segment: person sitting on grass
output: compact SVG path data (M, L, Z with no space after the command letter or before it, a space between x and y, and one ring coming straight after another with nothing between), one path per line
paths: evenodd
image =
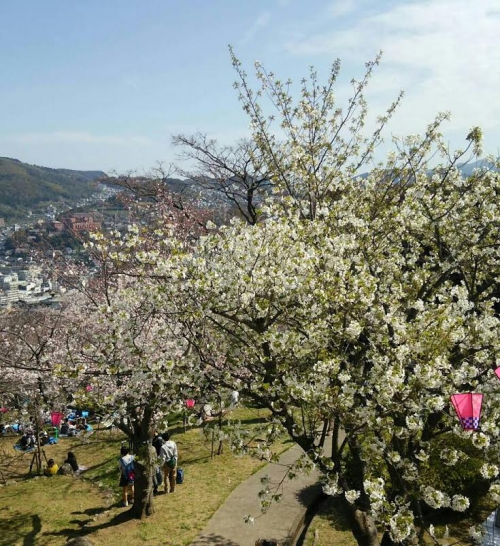
M61 435L65 436L69 434L69 423L67 418L66 418L60 428L60 435Z
M59 469L58 465L55 462L52 458L48 460L47 466L44 472L46 476L51 476L56 475Z
M64 462L63 464L69 464L74 472L78 472L79 468L76 458L76 457L73 452L68 452L68 454L67 458Z
M133 505L134 500L134 482L135 478L134 465L134 456L130 454L128 448L125 446L121 446L121 456L118 463L120 471L120 480L119 485L123 488L122 499L122 504L124 507L129 506L128 497Z
M34 435L30 431L26 431L20 439L15 445L15 449L22 451L31 451L35 448L36 444L36 439Z

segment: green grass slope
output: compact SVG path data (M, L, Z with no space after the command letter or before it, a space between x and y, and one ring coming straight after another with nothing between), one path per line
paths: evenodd
M54 169L27 164L15 159L0 157L0 215L7 219L19 216L23 211L36 208L43 203L64 201L70 204L84 197L90 196L94 190L96 179L106 174L99 171L77 171L65 169Z

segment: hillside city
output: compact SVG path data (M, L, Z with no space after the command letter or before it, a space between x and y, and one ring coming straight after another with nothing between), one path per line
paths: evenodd
M44 305L49 306L59 305L61 295L66 292L66 287L58 281L57 275L52 267L47 266L48 260L54 257L55 251L70 259L85 255L82 245L74 243L79 241L74 236L101 229L122 229L127 225L126 217L105 219L103 214L98 212L99 206L118 193L116 189L104 185L90 197L83 199L74 204L78 207L85 207L93 211L84 213L60 210L57 205L49 205L44 216L35 219L31 216L23 223L6 226L4 220L0 219L0 307ZM72 246L62 246L59 241L56 247L53 243L62 234ZM23 234L23 242L15 242L18 234Z

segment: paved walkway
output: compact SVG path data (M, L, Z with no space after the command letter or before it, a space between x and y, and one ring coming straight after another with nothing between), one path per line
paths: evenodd
M296 479L284 481L282 501L274 503L266 513L261 515L258 493L263 489L261 479L268 475L272 484L279 483L287 469L286 465L293 464L303 452L297 444L282 455L278 464L270 463L235 488L191 546L254 546L257 539L278 540L280 545L289 544L292 535L309 507L321 490L316 470L308 475L299 475ZM256 518L254 524L246 524L243 519L247 514ZM325 450L329 449L331 439L327 438Z

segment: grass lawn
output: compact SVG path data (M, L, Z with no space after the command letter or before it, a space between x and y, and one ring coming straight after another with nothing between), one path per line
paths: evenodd
M341 512L338 508L333 498L330 498L321 504L308 529L304 545L309 546L356 546L357 544Z
M178 486L174 495L160 495L155 498L156 514L142 521L129 519L127 509L119 507L121 491L118 485L119 476L117 464L122 437L121 433L105 431L96 432L86 443L77 438L60 439L57 445L44 447L47 457L52 458L60 465L69 451L74 451L79 464L89 468L79 477L56 476L52 477L29 477L27 473L33 454L19 454L11 448L18 437L7 437L0 440L1 469L7 484L0 487L0 546L29 545L63 545L70 536L86 535L97 545L116 546L126 544L133 546L145 543L152 545L189 545L205 525L212 515L236 486L262 466L262 462L246 457L235 457L226 446L223 455L210 459L211 445L198 427L183 433L181 429L172 436L177 443L179 451L179 464L185 471L184 484ZM237 409L229 417L252 423L265 421L267 413L263 410ZM275 447L280 452L290 445L281 443Z

